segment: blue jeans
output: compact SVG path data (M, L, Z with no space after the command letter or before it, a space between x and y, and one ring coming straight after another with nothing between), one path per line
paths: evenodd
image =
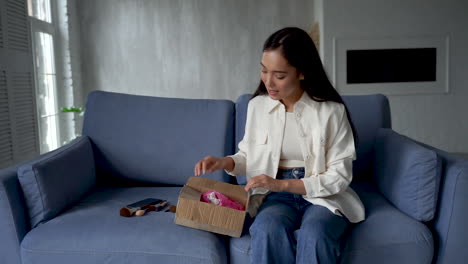
M251 237L251 263L279 263L283 264L292 263L337 263L340 252L340 239L345 232L350 223L345 217L337 216L326 208L318 205L314 205L303 199L302 195L284 192L278 193L273 192L268 195L261 206L257 215L249 229ZM299 179L304 177L304 168L286 170L278 170L277 179Z

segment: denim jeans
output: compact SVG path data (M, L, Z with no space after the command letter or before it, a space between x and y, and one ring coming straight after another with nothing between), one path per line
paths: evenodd
M345 232L350 223L345 217L337 216L325 207L314 205L303 199L302 195L284 192L273 192L266 197L254 221L249 230L251 237L251 263L279 263L283 264L292 263L337 263L340 251L340 239ZM299 179L304 177L304 168L296 168L298 169L278 170L277 179Z

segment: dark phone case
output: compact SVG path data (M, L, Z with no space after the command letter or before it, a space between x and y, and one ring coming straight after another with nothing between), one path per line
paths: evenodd
M144 207L150 205L154 205L163 202L164 200L152 198L148 198L128 205L125 207L130 208L137 208Z

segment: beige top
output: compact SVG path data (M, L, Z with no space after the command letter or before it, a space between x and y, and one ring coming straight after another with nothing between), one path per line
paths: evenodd
M294 112L286 112L286 115L283 140L282 141L282 145L280 158L279 167L286 168L305 167L305 163L301 152L298 129L296 119Z

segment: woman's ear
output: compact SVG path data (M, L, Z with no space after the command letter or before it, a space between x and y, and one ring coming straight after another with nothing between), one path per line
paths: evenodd
M300 72L299 79L300 80L304 80L304 75L301 73Z

